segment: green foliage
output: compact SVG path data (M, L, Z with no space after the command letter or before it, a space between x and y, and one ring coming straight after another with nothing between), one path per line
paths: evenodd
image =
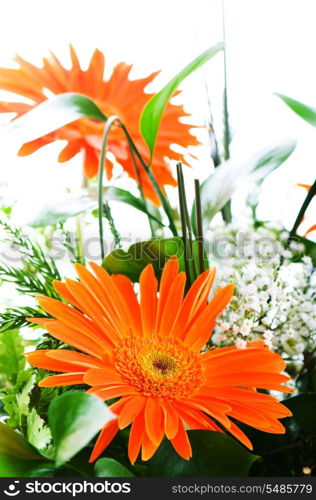
M27 326L35 326L26 319L33 317L49 317L39 308L29 307L25 307L10 307L0 314L1 323L0 326L0 332L5 332L13 329L15 330Z
M48 205L43 208L29 224L33 227L43 227L52 226L63 222L82 213L91 211L97 208L97 200L95 196L91 195L87 195L79 197L72 197L53 205ZM150 213L141 199L133 195L129 191L113 186L103 187L103 192L104 200L109 201L118 201L126 204L144 213L158 223L160 220Z
M45 475L50 475L50 472L52 464L49 462L32 448L25 440L22 435L12 429L7 425L1 422L0 423L0 477L31 477Z
M51 445L52 437L51 432L48 426L46 425L44 420L40 417L35 408L32 408L27 416L26 425L27 429L26 436L28 442L43 454L48 456L53 454L53 448Z
M204 229L207 229L211 220L225 205L231 198L237 188L245 181L261 182L273 171L285 162L293 152L296 146L296 142L287 140L273 147L267 148L246 161L242 163L236 163L231 160L223 163L217 167L214 173L205 180L201 186L201 200ZM196 212L194 203L192 210L191 220L194 231L196 234Z
M51 452L51 433L43 418L47 413L47 409L50 402L58 393L57 389L46 388L42 389L37 385L42 376L42 371L35 372L33 369L28 369L18 373L16 385L11 389L6 389L6 394L2 399L5 411L8 416L6 424L20 431L34 447L42 453L48 456Z
M146 104L142 112L140 120L140 129L144 139L149 149L151 156L153 155L160 124L165 108L175 91L185 78L203 65L224 48L223 43L219 43L201 54L176 75L161 91L153 96Z
M158 239L135 243L126 251L119 249L115 250L104 259L102 265L110 274L123 274L129 277L132 281L137 282L142 271L148 264L152 264L157 278L160 278L162 270L167 260L172 256L178 256L181 271L185 271L184 256L184 249L182 239L177 237L166 239ZM197 242L193 242L194 263L198 266L198 247ZM209 266L205 257L205 269ZM192 259L190 263L192 267Z
M96 477L134 477L134 474L128 469L116 460L109 458L101 458L95 463L95 467L94 471Z
M112 418L112 415L105 404L101 400L96 397L80 391L69 391L55 398L50 405L48 415L48 419L54 442L56 451L55 459L57 467L68 461L85 446L88 444L106 422Z
M23 355L24 347L22 340L17 330L11 330L1 331L0 329L0 376L2 380L1 385L15 384L18 373L25 367L25 359Z
M279 93L274 94L279 97L291 110L308 123L316 128L316 108L305 104L292 98Z
M37 139L66 125L81 118L89 118L101 121L106 121L106 117L100 110L95 103L85 96L74 93L65 93L53 97L45 101L12 122L7 126L2 128L1 135L4 137L9 134L13 134L17 141L24 143Z
M4 408L9 416L7 424L22 431L26 430L26 418L30 411L31 392L36 384L36 375L32 369L28 369L20 372L17 377L16 385L11 389L6 389L6 396L3 397Z
M8 223L0 220L0 225L7 235L5 240L20 254L22 262L22 267L19 267L2 263L0 266L0 279L6 282L13 283L19 292L32 295L37 294L43 294L52 297L59 297L52 285L52 280L60 280L60 274L54 261L45 255L40 245L33 241L19 229L11 227Z
M244 430L251 440L254 446L254 452L262 456L252 467L250 476L276 477L303 476L303 468L307 467L311 469L313 475L315 475L316 469L316 393L305 393L286 399L281 402L292 411L294 416L281 420L287 431L283 434L268 434L256 430L252 428L244 426Z
M165 440L149 463L149 475L163 477L242 477L247 476L251 465L259 458L255 455L250 453L235 440L226 434L210 431L193 430L188 432L193 454L192 458L188 461L179 457L168 440Z

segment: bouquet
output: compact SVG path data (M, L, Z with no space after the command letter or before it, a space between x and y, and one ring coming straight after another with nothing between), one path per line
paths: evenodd
M182 105L173 103L181 81L226 49L221 42L199 55L155 95L144 90L157 73L141 79L129 79L131 67L123 62L116 65L108 79L104 78L105 56L99 49L94 52L87 69L82 69L77 52L70 46L71 67L67 70L52 52L39 68L17 55L17 69L0 68L0 88L23 98L0 102L0 112L15 113L13 120L0 131L2 138L13 136L20 146L19 155L24 157L56 141L65 141L57 159L61 164L78 156L84 168L76 173L83 184L79 193L68 193L63 201L45 207L27 226L15 227L11 206L2 198L1 236L6 252L0 264L0 278L4 292L0 317L0 379L1 383L0 476L9 477L249 476L307 476L315 474L315 435L316 381L315 352L316 324L316 245L312 240L315 227L310 217L316 185L298 184L307 194L290 231L277 221L261 220L257 215L260 189L266 177L285 162L295 149L295 141L284 141L238 163L230 154L231 137L226 86L224 90L223 142L217 138L211 118L206 127L211 151L205 178L189 182L187 177L194 169L195 148L200 147L199 134ZM295 113L315 127L316 110L285 95L278 95ZM231 199L240 186L249 186L241 216L235 214ZM122 219L133 229L134 239L121 233L119 227ZM62 184L64 165L56 170ZM302 221L309 226L302 235ZM141 238L145 226L149 238ZM91 242L98 248L92 256Z

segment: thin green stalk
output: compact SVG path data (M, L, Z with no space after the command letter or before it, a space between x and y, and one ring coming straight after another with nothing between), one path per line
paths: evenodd
M297 230L299 226L302 221L306 211L309 205L316 193L316 179L314 183L309 190L305 199L300 209L296 219L292 228L289 234L288 241L287 239L286 247L288 247L290 243L295 237Z
M171 231L174 236L178 235L176 227L174 223L171 208L166 198L162 192L153 173L151 168L146 164L132 139L123 123L120 124L120 125L125 134L130 146L133 150L140 161L142 165L149 177L154 187L161 202L169 222L169 226Z
M114 115L108 118L106 122L103 136L100 157L98 177L98 213L99 233L102 261L105 256L103 236L103 186L104 168L106 153L106 149L108 137L111 127L116 124L114 123L119 121L119 117Z
M108 202L106 201L103 206L103 213L107 220L109 225L109 227L114 238L115 246L115 248L120 248L122 247L121 242L121 238L119 233L115 225L114 220L112 216L111 210Z
M82 223L81 225L82 220L82 216L81 214L76 217L76 228L75 245L76 257L77 261L84 265L85 265L84 245L82 227Z
M191 222L188 210L186 198L184 179L182 165L180 161L177 166L179 189L181 192L182 197L185 220L188 232L189 252L190 253L189 257L192 263L194 277L197 277L196 266L195 266L193 246L193 233L191 225Z
M202 215L201 206L200 185L199 180L195 178L194 182L195 188L195 198L197 230L197 241L198 245L199 263L199 273L201 274L204 270L204 245L203 232Z
M138 187L143 203L147 211L149 211L148 206L148 204L145 196L144 195L141 177L139 167L137 163L137 159L135 157L135 152L130 141L129 136L127 139L129 144L133 162L136 174ZM155 233L153 224L152 220L149 216L148 218L148 222L150 227L152 237L155 237Z
M182 235L184 250L184 257L185 271L187 276L188 284L189 288L192 284L191 279L190 267L188 257L188 249L187 234L187 230L185 214L183 203L183 198L182 191L180 188L181 181L180 168L181 164L177 164L178 191L179 197L180 215L181 223Z
M223 39L225 43L223 52L224 60L223 64L224 72L224 81L223 104L223 113L224 131L223 138L224 160L227 161L230 157L230 145L231 137L229 119L228 102L227 79L227 71L226 48L226 39L225 16L225 0L222 0L222 23ZM222 210L222 215L225 222L227 223L231 222L232 218L231 207L231 201L229 200L225 205Z

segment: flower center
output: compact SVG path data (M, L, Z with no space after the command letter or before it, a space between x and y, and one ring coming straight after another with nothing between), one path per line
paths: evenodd
M164 378L172 377L175 372L176 372L177 368L177 363L175 359L163 353L159 353L152 352L154 353L149 353L147 357L145 357L143 364L153 376Z
M144 395L161 398L174 399L191 396L200 388L204 381L204 372L199 355L184 347L178 340L159 337L155 339L146 339L135 336L132 336L127 339L116 349L115 356L116 367L123 379L127 384L131 385Z

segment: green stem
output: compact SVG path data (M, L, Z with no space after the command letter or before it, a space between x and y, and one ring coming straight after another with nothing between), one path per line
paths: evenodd
M177 165L178 180L179 186L179 191L181 191L182 200L182 204L186 225L188 231L189 253L189 258L192 263L193 274L193 278L197 277L197 275L194 258L193 245L193 235L190 218L187 205L184 180L182 165L180 161Z
M199 273L201 274L204 270L204 245L203 232L202 215L201 206L200 185L199 180L195 178L194 182L195 188L195 201L196 211L197 233L198 250L199 256Z
M292 228L290 232L289 237L286 244L286 247L288 247L290 243L295 237L297 230L299 226L302 221L306 211L309 205L316 193L316 179L314 183L309 190L305 199L300 209L296 219Z
M171 231L174 236L178 236L177 230L174 223L173 218L169 204L166 198L162 192L152 171L152 170L146 163L143 159L136 146L123 123L120 124L120 125L125 134L130 146L133 150L140 161L142 165L149 177L152 183L161 202L169 222L169 226Z
M185 271L187 276L188 284L189 288L192 284L191 280L191 276L188 255L187 232L185 213L183 204L183 200L182 191L180 188L181 183L180 166L182 164L177 164L178 191L179 197L180 215L181 223L182 235L184 250L184 257Z
M114 115L108 118L106 122L103 136L102 141L100 157L98 177L98 213L99 233L102 261L105 256L103 236L103 186L104 168L106 153L106 149L108 137L111 127L116 124L114 123L119 121L119 117Z
M142 200L146 210L148 212L149 210L146 198L144 195L141 177L139 167L137 163L137 159L135 157L135 152L129 136L126 136L130 148L132 159L134 166L136 174L138 187L141 197ZM155 233L153 224L152 220L149 216L148 218L148 222L150 227L152 237L155 237Z
M81 223L82 219L81 214L76 217L76 230L75 245L76 257L77 261L84 265L85 265L84 245L83 238L82 225Z
M224 82L223 105L224 136L223 138L224 160L227 161L230 157L230 145L231 137L229 120L228 103L227 80L227 71L226 48L226 40L225 17L225 1L223 0L222 3L222 21L223 39L225 43L223 52L224 60L223 67L224 65ZM225 222L227 223L231 222L232 218L231 207L231 201L229 200L225 205L222 210L222 215Z

